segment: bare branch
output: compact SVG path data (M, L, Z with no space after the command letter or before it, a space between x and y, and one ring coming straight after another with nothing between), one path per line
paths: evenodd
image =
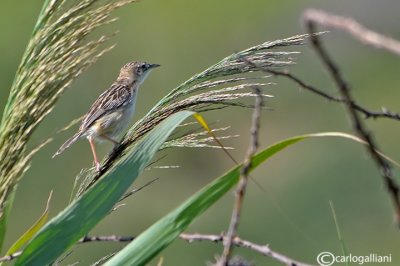
M351 18L339 16L327 13L323 11L312 9L308 9L303 14L303 19L307 22L312 22L321 25L337 29L343 30L347 32L362 43L378 48L383 49L395 54L400 55L400 42L394 39L368 29L353 19Z
M257 94L253 115L251 129L251 136L249 148L240 174L241 174L240 180L236 190L235 203L232 213L230 224L226 238L224 242L224 249L222 254L217 263L217 265L222 266L228 265L233 244L234 237L235 237L240 217L242 205L247 185L248 178L251 167L251 160L255 153L259 145L258 139L260 124L261 111L263 104L263 98L261 94L261 90L257 87L254 87L255 94Z
M345 103L347 111L352 123L353 128L361 138L367 142L367 149L380 171L387 189L391 197L395 207L396 222L400 226L400 207L399 188L394 179L390 164L379 154L377 146L371 135L363 124L357 113L349 87L342 76L339 69L330 57L320 42L319 37L315 35L311 35L311 42L314 49L325 65L328 71L335 83ZM320 20L327 21L332 18L328 15L326 19L322 20L324 13L314 13L312 11L306 11L303 17L308 31L311 33L315 32L316 23L320 23ZM319 14L316 20L313 14Z
M275 70L267 68L263 68L258 66L253 62L243 57L242 59L249 64L263 72L266 73L272 74L276 76L280 76L285 77L294 82L302 88L309 91L330 101L342 103L346 101L341 98L333 96L313 86L306 83L302 80L296 76L292 74L286 70L281 71L279 70ZM371 111L353 101L353 108L364 115L367 118L387 118L396 120L400 120L400 114L390 111L383 107L381 112L377 111Z
M284 255L272 250L268 245L259 245L246 240L243 240L237 236L233 238L233 244L236 246L252 250L259 253L263 255L274 259L286 265L297 266L310 266L310 264L299 262ZM226 242L226 236L222 235L216 235L194 234L183 234L179 235L181 239L186 241L190 243L197 241L210 241L218 243L219 242Z

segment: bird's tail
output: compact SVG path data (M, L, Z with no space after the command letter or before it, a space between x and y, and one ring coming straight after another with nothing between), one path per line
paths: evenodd
M60 154L66 149L68 148L74 143L82 136L82 132L77 132L77 133L65 142L52 157L53 158Z

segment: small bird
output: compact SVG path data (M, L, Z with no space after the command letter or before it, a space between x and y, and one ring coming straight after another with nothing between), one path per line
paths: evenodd
M95 149L94 140L106 140L111 142L115 145L120 144L115 138L126 128L131 120L135 110L135 106L138 90L141 85L153 68L159 67L159 64L152 64L137 61L125 64L121 69L117 80L106 91L102 93L92 105L90 109L84 117L77 133L65 142L53 156L53 158L61 153L82 137L86 137L90 144L94 159L94 164L97 170L100 171L100 164Z

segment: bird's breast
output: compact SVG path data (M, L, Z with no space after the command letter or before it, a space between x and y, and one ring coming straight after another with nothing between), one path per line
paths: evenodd
M114 120L115 128L114 132L111 134L115 136L119 134L124 130L130 125L135 111L135 107L136 103L135 99L133 99L125 106L124 106L118 110L117 111L117 117L115 117L115 122Z

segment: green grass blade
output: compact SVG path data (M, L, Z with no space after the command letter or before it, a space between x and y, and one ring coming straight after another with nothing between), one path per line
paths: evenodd
M0 248L3 242L7 223L7 213L12 203L12 194L23 175L29 169L33 153L28 148L28 142L38 126L54 107L62 92L82 73L98 60L103 54L112 48L103 46L111 37L101 36L96 39L88 37L94 30L113 21L110 17L111 12L135 0L117 0L111 1L89 0L78 1L58 0L44 0L44 3L16 73L1 117L0 132Z
M15 265L46 265L52 262L77 241L91 230L101 219L105 217L137 177L149 163L154 155L172 132L184 119L193 114L191 111L182 111L171 116L162 122L150 132L122 158L120 162L112 168L91 188L78 199L70 204L67 208L45 225L25 248L22 254L18 259Z
M334 205L332 201L330 200L329 202L333 218L334 223L336 228L337 236L339 241L343 256L347 256L348 254L348 252L343 238L341 232L338 221ZM346 266L349 266L349 262L347 260L346 262Z
M131 243L107 262L104 266L125 265L144 265L148 262L182 233L195 218L205 211L233 187L239 180L241 164L233 168L225 174L213 181L190 198L176 209L165 216L141 234ZM287 139L273 145L255 155L252 159L251 171L271 157L286 148L298 142L309 138L322 137L340 137L350 139L361 143L365 143L361 139L345 133L335 132L328 132L326 133L308 134Z
M2 216L0 218L0 251L2 249L6 233L7 229L7 223L10 212L11 211L15 196L16 192L16 188L13 188L10 195L8 199L5 203L4 212Z
M52 191L51 191L44 211L42 214L34 224L12 245L6 253L6 255L9 255L14 253L20 250L27 242L31 240L36 233L44 226L48 219L50 204L51 199L52 195Z

